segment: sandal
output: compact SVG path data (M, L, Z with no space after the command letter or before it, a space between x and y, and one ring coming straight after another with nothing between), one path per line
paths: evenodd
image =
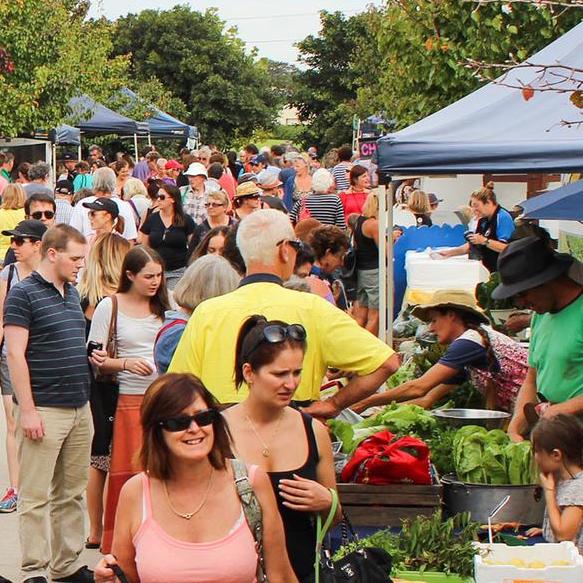
M86 549L99 549L100 547L100 542L90 542L89 539L86 539L85 544L86 545L84 545Z

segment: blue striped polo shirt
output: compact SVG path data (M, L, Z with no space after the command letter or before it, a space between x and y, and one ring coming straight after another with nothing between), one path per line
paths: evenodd
M11 288L4 307L4 325L13 325L25 328L29 331L29 338L25 356L28 364L33 398L36 406L73 408L85 405L89 400L90 380L85 340L85 321L77 291L69 282L64 285L64 298L53 284L47 281L36 271Z

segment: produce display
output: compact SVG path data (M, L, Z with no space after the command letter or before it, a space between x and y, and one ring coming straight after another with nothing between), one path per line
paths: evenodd
M538 475L535 468L531 443L527 441L512 443L505 432L497 429L489 431L481 427L470 425L458 429L453 440L453 461L456 475L459 480L466 483L501 485L521 485L536 484L538 480Z
M474 543L480 524L471 521L467 513L442 521L441 513L437 512L432 517L419 517L413 520L404 520L400 534L385 530L379 531L368 537L350 543L340 548L335 557L339 559L348 553L364 547L379 547L387 551L393 557L393 571L415 570L422 571L436 571L444 573L453 573L464 576L472 576L475 551Z

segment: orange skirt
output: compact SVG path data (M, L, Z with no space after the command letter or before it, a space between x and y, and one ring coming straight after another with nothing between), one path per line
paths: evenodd
M104 554L110 553L112 544L116 513L120 492L124 484L134 475L141 471L137 464L136 457L142 445L142 431L140 421L140 409L143 399L143 395L119 395L114 422L110 468L108 476L107 494L104 515L104 522L103 535L101 543L101 549Z

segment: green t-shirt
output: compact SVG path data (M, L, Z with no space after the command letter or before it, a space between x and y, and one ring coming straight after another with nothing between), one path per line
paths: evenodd
M552 403L561 403L578 396L583 395L583 294L577 300L557 313L534 314L531 326L531 338L529 352L529 365L537 370L537 390Z

